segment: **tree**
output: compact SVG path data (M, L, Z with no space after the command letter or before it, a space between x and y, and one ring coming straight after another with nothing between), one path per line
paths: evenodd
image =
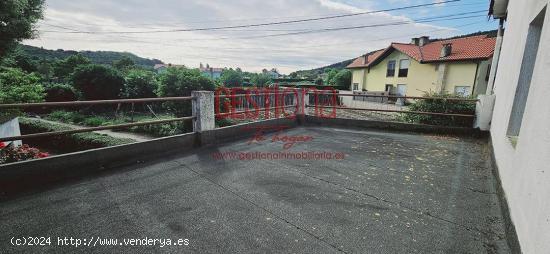
M37 64L37 68L36 72L40 74L41 75L43 80L49 81L51 79L53 71L53 68L51 63L45 59L43 59Z
M333 77L332 81L333 81L332 85L336 86L339 89L346 89L350 87L352 79L352 74L350 70L344 69L340 71Z
M227 87L242 87L243 83L243 78L242 73L236 71L231 69L229 69L223 71L221 76L220 79L223 85Z
M159 86L157 90L157 95L160 97L167 97L190 96L192 91L205 90L213 91L215 87L214 81L212 79L202 76L199 70L195 69L181 68L168 68L167 71L159 76ZM190 113L190 108L189 103L186 102L182 103L167 103L165 104L168 108L173 110L179 116L188 116Z
M76 55L72 55L65 59L57 62L54 66L54 76L62 80L69 80L69 79L76 68L83 65L87 65L91 64L91 60L86 57L80 54L74 54Z
M158 87L158 83L153 72L139 69L133 69L135 70L130 70L125 79L126 81L122 94L122 98L145 98L156 97L155 91Z
M113 61L113 67L120 71L126 71L134 67L135 67L135 63L132 59L127 56L125 56L120 59L115 61Z
M261 73L262 74L256 74L252 75L251 79L251 83L256 86L261 87L265 87L272 83L271 77L269 75Z
M40 83L40 77L34 73L30 74L26 73L19 69L13 68L3 68L0 72L0 104L9 103L22 103L43 102L45 94L44 87Z
M334 85L334 77L338 74L338 70L336 69L328 69L324 72L326 73L326 77L325 84L330 85Z
M20 49L16 49L12 51L2 60L2 65L8 67L18 68L26 72L33 72L37 71L37 62L32 59L29 55L22 50Z
M323 85L324 83L323 79L320 77L319 77L315 79L314 83L319 86Z
M9 49L15 45L15 43L24 39L31 39L35 34L34 26L37 21L42 18L44 4L44 0L2 0L0 3L0 58L3 58L7 53Z
M118 98L124 85L125 81L123 77L119 73L119 72L110 67L92 64L77 67L72 76L73 86L81 92L84 99L91 100L114 99Z

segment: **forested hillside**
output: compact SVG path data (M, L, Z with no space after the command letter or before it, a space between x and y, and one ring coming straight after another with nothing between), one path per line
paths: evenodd
M125 57L127 57L134 61L136 65L147 67L151 67L157 64L162 64L163 62L157 59L151 59L143 58L127 52L99 51L84 51L64 50L60 49L54 50L50 50L32 46L24 45L20 44L18 48L24 51L27 55L33 59L38 60L52 60L56 59L61 60L67 58L72 55L79 53L84 56L91 60L95 64L111 64L115 61L119 60Z
M302 77L305 78L314 79L318 77L320 75L333 69L337 70L341 70L351 63L354 59L350 59L340 62L336 63L326 66L314 69L308 70L300 70L295 72L290 75L293 76Z

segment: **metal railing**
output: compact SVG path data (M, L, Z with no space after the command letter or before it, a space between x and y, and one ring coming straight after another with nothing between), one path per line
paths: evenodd
M56 102L33 103L11 104L0 104L0 109L16 109L39 108L64 107L72 107L98 105L121 104L132 104L153 102L157 102L180 101L178 102L192 101L194 98L190 96L185 97L172 97L152 98L130 99L102 100L78 101ZM35 138L48 137L81 133L103 130L127 128L131 127L166 123L187 121L196 119L196 116L190 116L186 117L183 117L149 121L131 123L108 125L96 127L91 127L68 130L48 132L35 133L9 137L0 137L0 142L20 140Z
M309 98L306 108L315 108L315 114L319 114L318 111L324 112L323 115L327 115L326 110L340 118L371 119L385 121L400 121L422 123L439 125L441 124L463 126L472 126L475 118L475 106L477 99L451 97L400 96L396 95L358 94L359 93L342 93L335 91L318 92L308 92ZM423 108L419 106L418 102L427 102L423 105L429 104L434 107ZM324 99L318 99L320 95Z
M248 117L248 120L253 121L262 119L277 118L283 113L295 113L295 111L291 112L284 110L290 108L297 107L297 101L296 94L292 92L284 92L281 90L276 91L270 90L266 90L261 92L246 93L242 94L216 94L216 110L215 115L216 119L220 119L227 118L237 120L247 118L246 115L254 114L257 117Z

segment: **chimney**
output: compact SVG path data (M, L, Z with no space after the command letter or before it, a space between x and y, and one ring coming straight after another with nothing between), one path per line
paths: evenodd
M418 46L420 42L420 38L412 38L411 43L412 44L416 45L417 46Z
M446 43L442 45L441 51L440 58L444 58L450 56L452 52L452 44L450 43Z
M429 37L430 36L423 36L418 39L419 41L418 46L423 46L429 43L430 42Z
M363 64L367 64L368 60L368 54L366 54L364 55Z

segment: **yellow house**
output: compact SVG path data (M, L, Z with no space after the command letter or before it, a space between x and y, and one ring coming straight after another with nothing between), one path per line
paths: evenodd
M485 35L473 36L443 40L431 40L427 37L414 38L410 44L392 43L388 48L368 53L355 59L347 68L352 71L352 82L349 90L356 91L362 91L379 92L386 91L391 94L413 96L420 96L429 91L441 93L443 92L459 94L465 96L481 94L485 93L490 69L490 65L495 45L495 39Z

